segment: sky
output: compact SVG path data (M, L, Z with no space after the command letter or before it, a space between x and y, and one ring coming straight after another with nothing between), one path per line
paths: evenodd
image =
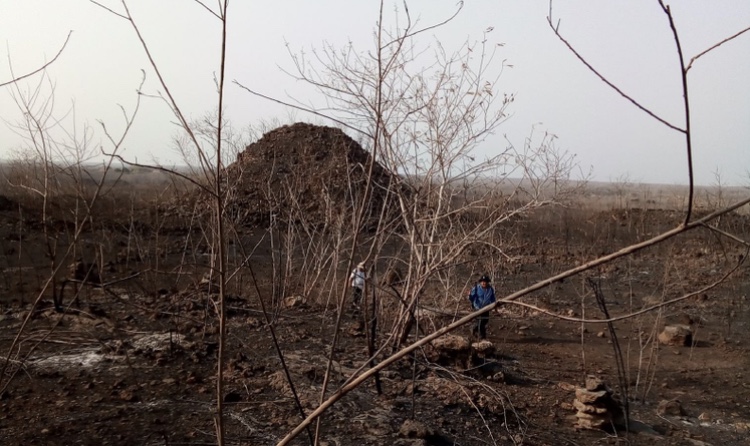
M498 85L499 93L515 94L509 118L477 151L489 155L503 149L509 140L518 147L532 131L557 135L557 148L575 154L583 170L593 169L593 180L672 184L688 183L684 136L647 116L599 80L558 39L546 23L551 4L546 0L466 0L460 15L445 26L424 34L421 43L429 44L437 40L449 49L479 38L490 27L489 41L501 44L495 59L513 67L504 69ZM143 72L147 73L139 112L122 148L124 157L142 162L182 164L172 142L178 130L166 102L149 96L164 93L132 27L125 21L87 0L0 0L0 83L33 70L53 58L71 30L69 45L46 72L52 86L43 84L42 97L54 97L54 116L79 134L86 125L94 131L91 145L111 149L100 123L113 135L124 129L123 111L132 112ZM235 80L257 91L285 100L292 97L307 103L322 104L320 95L312 88L283 73L294 68L288 51L309 53L327 43L340 48L350 42L358 49L370 51L379 2L375 0L230 0L228 17L226 113L235 128L276 120L287 123L290 119L320 123L318 119L254 96L231 83ZM552 12L561 33L603 75L662 118L682 128L685 123L679 63L669 22L656 0L555 0ZM750 53L750 31L698 59L688 74L696 184L750 185ZM128 0L127 4L180 108L189 119L199 119L217 108L215 76L218 71L221 23L196 2L188 0ZM686 60L750 25L750 2L746 0L669 0ZM0 159L13 158L26 143L10 129L23 116L12 97L14 86L0 88ZM458 5L455 0L409 0L409 12L426 26L449 17ZM37 76L18 83L21 91L34 91L41 77ZM121 1L101 0L101 4L122 12ZM397 3L386 2L389 12Z

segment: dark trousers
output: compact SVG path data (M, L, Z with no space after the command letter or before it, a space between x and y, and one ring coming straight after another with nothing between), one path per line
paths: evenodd
M363 291L362 289L357 287L353 287L352 290L352 305L355 309L359 310L360 308L362 297Z
M472 334L479 337L481 339L486 339L486 331L489 320L489 313L486 313L479 316L475 319L475 325L472 329Z

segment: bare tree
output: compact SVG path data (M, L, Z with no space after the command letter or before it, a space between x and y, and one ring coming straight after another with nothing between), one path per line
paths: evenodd
M224 127L225 69L226 64L227 18L228 0L220 1L214 10L198 0L195 3L205 9L221 23L221 43L219 65L219 72L217 76L217 115L215 125L215 138L210 140L202 139L190 124L181 110L177 100L172 94L168 83L164 78L135 19L131 14L126 1L122 0L122 11L116 11L93 0L92 2L128 22L134 31L165 93L162 98L170 108L193 147L193 152L200 161L202 175L207 181L206 185L195 183L212 197L214 215L212 273L217 278L218 288L218 299L215 303L219 323L215 422L218 445L225 445L224 402L224 362L226 355L226 309L225 300L228 274L226 266L227 260L227 247L224 180L224 157L223 150L225 138ZM206 147L207 141L213 147ZM122 162L128 162L119 157Z
M691 59L691 63L686 64L682 52L674 21L669 7L660 0L659 3L668 20L674 35L681 67L681 78L683 82L684 103L686 124L682 127L670 123L657 116L621 90L603 76L582 57L559 33L558 27L553 24L551 4L548 22L553 31L583 63L593 71L598 77L639 108L665 125L684 134L686 138L686 150L688 157L688 175L690 187L689 203L684 222L676 228L651 238L626 247L610 254L605 255L553 276L503 298L497 303L462 318L418 340L389 356L379 363L356 377L352 377L347 383L312 412L304 422L294 429L277 444L286 445L306 426L317 418L329 407L368 378L397 360L415 351L431 341L473 320L477 316L493 310L498 305L514 302L520 298L555 282L580 273L661 243L687 231L704 227L710 221L750 203L750 197L697 220L692 220L693 183L692 164L692 145L690 135L690 105L688 99L687 73L693 62L709 51L728 41L737 37L750 29L746 29L715 45ZM337 84L328 84L323 80L316 82L313 77L313 83L322 89L330 88L335 91L334 96L357 97ZM414 254L412 259L424 262L434 248L430 247ZM411 224L414 229L418 227L419 218L425 218L425 214L407 214L413 217L406 224ZM731 234L722 232L722 236L728 237L738 243L748 246L747 242ZM708 286L715 286L737 270L743 259L719 281ZM606 323L616 319L633 317L634 313L618 317L595 321L599 323ZM690 293L678 299L683 300L696 294ZM664 305L642 310L652 311ZM401 330L399 334L405 340L405 331ZM411 243L420 240L412 235ZM423 236L422 232L414 231L415 235ZM378 133L373 138L382 138L382 134ZM412 273L413 280L420 275ZM411 36L406 31L402 36ZM311 76L302 75L303 80ZM412 299L419 298L417 293ZM386 142L382 147L389 147ZM433 214L426 214L434 219ZM439 232L444 237L446 232ZM412 96L401 95L400 98ZM377 112L375 116L382 118ZM434 166L428 162L426 166ZM383 71L377 71L381 76ZM373 59L380 61L379 57ZM393 132L386 135L392 136Z
M292 102L287 105L326 117L361 136L373 155L371 163L364 168L368 175L368 186L357 199L352 224L354 235L347 269L351 269L351 258L366 241L358 237L369 215L367 204L375 193L386 195L399 212L377 215L379 232L394 234L384 240L402 246L404 274L391 337L394 352L406 341L414 326L416 310L439 272L461 261L473 245L480 245L501 256L503 247L487 241L501 225L513 217L539 207L555 203L570 187L575 164L571 155L557 150L548 137L535 147L529 140L519 150L512 145L496 147L482 160L477 150L507 118L507 110L514 100L513 95L504 95L498 91L500 77L507 64L495 59L499 45L490 42L491 28L486 29L480 41L467 41L455 51L448 51L438 42L426 46L419 40L426 32L447 24L462 10L460 4L454 15L440 23L424 27L413 21L407 5L397 15L396 26L391 29L381 1L372 51L360 51L351 44L341 49L329 45L313 52L311 58L291 53L295 69L290 75L311 85L324 96L325 106L313 110ZM394 175L391 185L383 192L371 181L374 162L379 162ZM368 259L377 259L384 243L378 236L369 239ZM339 301L340 309L347 293L343 288ZM321 393L321 402L327 391L327 378ZM268 97L244 86L249 93ZM331 343L336 346L338 328ZM501 192L501 184L506 184L507 191Z
M42 73L55 62L61 56L70 40L73 31L69 31L68 35L58 51L50 60L39 67L29 72L22 74L14 74L11 63L11 80L0 81L0 88L14 84L18 82L32 77L37 74ZM8 57L11 61L12 58Z
M41 220L43 229L46 253L50 262L50 271L12 341L0 372L0 392L4 392L16 375L18 368L5 379L12 355L18 349L27 326L46 293L51 289L57 308L65 311L55 288L67 262L79 249L79 244L86 229L90 229L95 218L93 210L107 190L105 183L111 180L108 175L138 112L140 97L129 114L123 107L124 127L120 135L112 135L105 129L104 133L112 155L105 160L96 179L84 167L84 163L93 152L87 130L80 136L75 130L79 125L74 119L71 127L67 128L61 124L62 120L54 110L54 88L47 92L41 87L48 81L45 76L36 87L26 92L18 83L13 97L25 119L16 126L16 130L25 132L26 140L27 163L20 163L24 168L14 185L41 201ZM58 236L55 226L72 224L72 230L68 230L65 238ZM41 340L23 354L27 360ZM84 276L84 283L90 276L91 268Z

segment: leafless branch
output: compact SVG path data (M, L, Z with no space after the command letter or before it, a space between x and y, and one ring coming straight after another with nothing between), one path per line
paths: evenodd
M706 54L722 45L738 37L746 32L750 31L750 27L748 27L735 34L717 43L705 50L693 57L691 59L685 69L685 72L689 71L692 67L693 63Z
M692 141L690 111L689 98L689 91L687 79L687 72L681 44L675 23L669 6L664 4L663 0L658 1L667 17L673 34L681 70L680 72L682 84L685 122L684 135L685 133L689 183L688 204L685 219L685 223L689 222L692 215L694 191L694 177L692 153Z
M111 8L104 5L94 0L88 0L92 3L102 8L116 16L117 16L125 20L130 21L131 19L129 16L115 11Z
M198 182L194 179L173 169L166 168L162 166L138 163L127 160L118 154L102 151L102 154L106 156L115 158L122 163L129 166L154 170L169 174L183 179L189 182L199 188L204 192L211 195L213 197L216 193L208 187Z
M33 71L17 77L13 76L11 80L6 82L0 83L0 88L14 83L34 75L43 71L58 59L66 47L69 41L73 31L69 31L63 44L61 47L52 59L37 69ZM9 64L10 62L10 54L9 57Z
M223 20L222 16L221 16L215 12L209 7L206 5L200 0L192 0L196 3L202 7L212 15L218 19ZM221 7L221 5L218 6Z
M746 247L750 247L750 242L747 241L740 238L735 235L722 230L715 226L707 224L703 224L704 227L711 231L715 232L736 242Z
M407 32L403 35L383 45L383 49L395 43L403 42L404 39L410 38L422 33L439 28L447 24L457 17L463 8L464 6L464 1L460 0L457 4L457 8L453 14L444 20L429 26L411 32ZM409 21L409 25L405 28L409 30L411 22L407 1L403 1L405 12Z
M681 133L685 133L687 131L671 123L660 117L623 91L602 74L587 61L562 35L559 31L559 28L553 24L551 15L547 17L548 24L558 38L585 66L603 82L618 93L624 98L641 110L666 126Z

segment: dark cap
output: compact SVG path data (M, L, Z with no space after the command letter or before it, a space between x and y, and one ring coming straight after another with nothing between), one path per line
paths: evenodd
M485 275L484 275L480 277L479 282L484 282L491 283L489 276Z

